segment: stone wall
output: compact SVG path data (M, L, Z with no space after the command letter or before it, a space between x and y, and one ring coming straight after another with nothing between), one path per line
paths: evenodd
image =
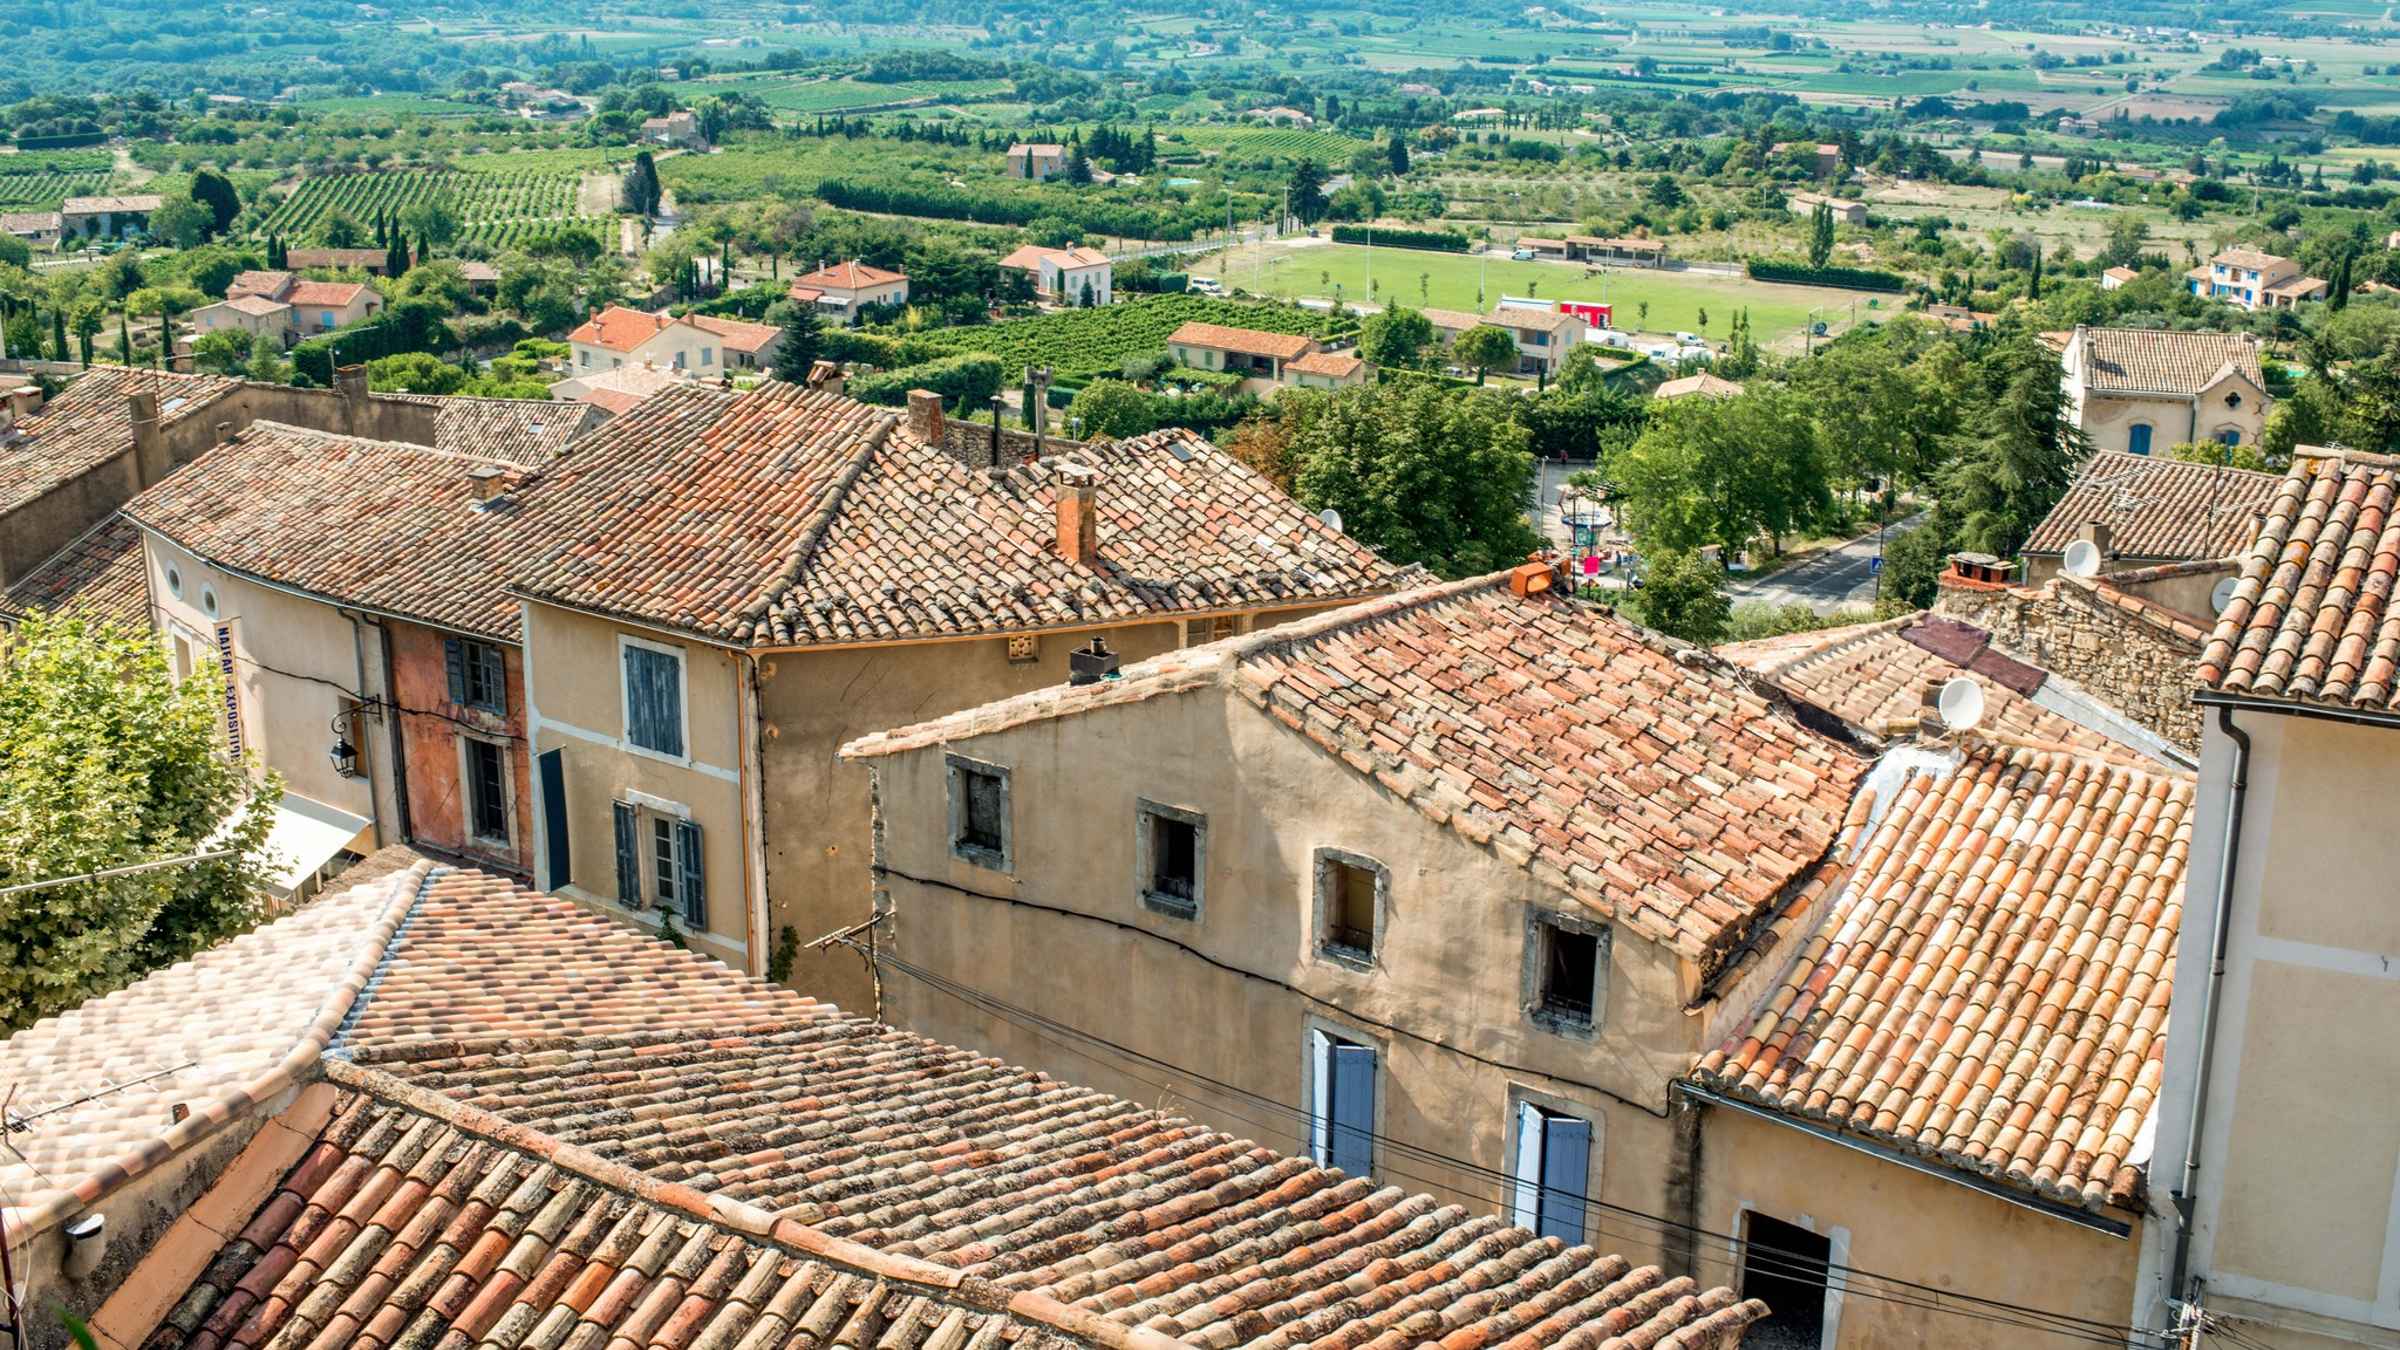
M2197 659L2206 632L2192 616L2170 610L2108 585L2108 579L2083 580L2061 577L2033 589L1977 583L1944 573L1934 611L1985 629L1999 649L2067 678L2134 721L2187 750L2198 752L2201 721L2191 699Z

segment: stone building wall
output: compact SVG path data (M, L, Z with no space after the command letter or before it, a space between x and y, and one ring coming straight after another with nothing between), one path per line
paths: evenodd
M1999 648L2071 680L2136 722L2195 754L2199 748L2201 719L2191 700L2196 662L2207 632L2197 619L2108 584L2112 578L2089 580L2059 577L2034 590L1975 582L1950 573L1943 575L1934 611L1985 629Z

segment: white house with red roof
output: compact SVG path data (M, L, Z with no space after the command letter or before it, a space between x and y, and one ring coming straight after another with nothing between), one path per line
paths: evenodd
M1076 306L1109 304L1113 298L1113 262L1105 253L1086 247L1060 249L1027 244L1002 257L998 266L1027 273L1038 295L1056 303Z
M856 259L826 266L794 278L787 293L791 299L813 304L823 313L854 321L862 309L870 306L906 304L909 293L909 278L903 273L869 266Z
M727 369L727 336L704 325L699 318L611 305L593 315L568 335L572 368L577 375L642 364L703 376L715 376Z

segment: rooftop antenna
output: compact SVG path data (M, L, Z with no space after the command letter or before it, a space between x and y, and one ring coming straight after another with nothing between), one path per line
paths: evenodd
M2062 562L2063 570L2068 576L2086 580L2097 575L2102 564L2102 560L2099 548L2092 540L2078 539L2069 544L2064 551Z
M1943 725L1950 731L1967 731L1973 729L1983 717L1986 707L1985 693L1979 683L1971 677L1961 675L1948 680L1939 690L1936 706Z

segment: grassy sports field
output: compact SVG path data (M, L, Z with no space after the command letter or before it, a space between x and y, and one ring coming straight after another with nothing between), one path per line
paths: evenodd
M1617 327L1663 334L1684 329L1722 339L1736 310L1749 309L1754 336L1763 344L1799 336L1814 310L1817 319L1841 328L1850 322L1854 302L1860 320L1894 310L1899 297L1827 288L1775 284L1719 274L1615 268L1593 277L1582 264L1500 259L1388 248L1372 249L1374 295L1368 293L1369 249L1353 245L1272 243L1240 249L1231 256L1196 265L1195 272L1259 294L1332 299L1338 284L1343 301L1396 301L1404 305L1469 310L1488 309L1503 295L1613 303ZM1638 306L1649 304L1645 321Z

